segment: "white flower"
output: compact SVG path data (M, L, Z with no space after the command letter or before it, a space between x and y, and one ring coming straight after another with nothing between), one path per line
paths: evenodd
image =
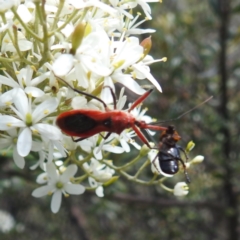
M95 146L97 145L97 140L98 136L97 135L95 139L96 139L93 151L94 157L99 160L101 160L103 158L102 151L105 151L117 154L120 154L124 152L124 148L122 147L111 144L111 141L116 138L114 137L116 136L115 134L111 134L106 140L104 139L103 138L99 146Z
M54 111L58 107L58 102L56 98L50 98L43 102L39 105L33 110L31 104L31 98L28 99L25 93L22 89L18 88L13 90L15 94L12 94L13 102L15 106L10 105L11 109L15 112L18 118L11 116L5 115L1 116L0 123L0 130L9 130L15 128L20 128L19 135L17 142L17 150L20 156L24 157L28 155L32 147L32 132L35 134L39 134L44 137L50 140L61 140L61 133L59 129L54 126L40 122L40 121ZM8 103L5 104L8 106Z
M153 76L150 71L149 65L153 63L160 62L164 62L168 59L164 58L155 60L150 56L148 55L141 61L139 61L139 62L132 65L133 72L132 73L135 77L139 79L143 79L147 78L157 89L160 92L162 92L162 89L159 83Z
M75 55L69 54L63 54L58 57L53 64L52 68L54 72L57 76L64 76L68 74L72 69L71 76L75 77L78 81L78 85L88 89L89 86L89 76L92 76L88 73L94 74L98 76L105 76L109 75L111 71L110 71L109 67L104 63L107 62L103 60L103 56L100 50L102 48L102 44L109 45L109 40L105 32L96 30L92 32L85 37L83 39L81 44L77 50ZM103 37L105 40L107 37L107 42L102 41Z
M45 80L50 74L50 72L47 72L37 77L32 79L33 71L33 70L29 65L25 68L20 69L20 71L17 70L15 63L13 63L13 67L18 81L17 83L5 70L4 72L6 76L0 75L0 83L4 85L6 85L13 88L22 88L27 94L31 94L34 97L41 97L45 95L45 93L40 89L36 87L35 86ZM5 93L8 94L8 92ZM1 96L0 99L1 101Z
M51 204L51 209L53 213L57 213L58 212L61 205L62 198L62 194L63 194L68 197L68 194L72 194L77 195L84 193L85 189L82 185L78 184L72 184L70 180L76 174L77 170L77 166L75 165L69 165L66 169L62 174L59 173L53 163L49 163L46 167L46 171L47 175L45 175L45 179L46 178L48 182L46 186L43 186L36 189L32 192L32 196L36 197L40 197L44 196L48 194L53 194ZM40 177L38 180L40 181ZM43 177L43 175L40 176Z
M6 151L11 148L13 148L13 159L15 163L19 168L23 169L25 165L25 161L23 157L19 155L18 151L17 150L17 146L16 144L18 136L17 130L14 128L7 131L6 130L7 135L5 134L1 134L0 143L0 149L6 149ZM45 156L41 150L42 146L41 142L36 142L34 141L32 142L31 151L38 152L39 154L39 161L43 161L45 158Z
M151 9L147 3L150 2L157 2L160 0L134 0L131 2L135 3L135 2L141 6L148 19L152 19L151 14L150 16L151 12Z
M175 196L184 196L188 194L189 190L189 189L188 185L184 182L179 182L174 186L173 193Z
M103 183L106 182L112 178L112 176L115 172L114 170L101 163L97 160L93 158L91 158L91 163L89 164L85 162L83 165L83 167L94 177L89 177L88 179L89 183L92 188L95 188L96 195L99 197L103 197L104 195L104 190L102 186Z
M157 30L151 29L141 29L137 27L141 25L141 24L147 21L149 19L145 19L141 21L137 22L138 19L140 15L139 12L136 17L130 21L128 22L126 22L124 18L120 19L123 20L118 24L117 28L119 32L114 32L113 35L117 37L121 37L121 34L125 33L124 34L125 36L136 35L149 33L153 33Z
M110 46L110 49L108 45L106 49L102 48L101 52L105 53L104 59L108 60L111 67L111 75L104 77L104 86L109 86L115 89L114 82L118 82L122 84L129 89L137 94L142 94L146 92L135 80L131 74L124 73L125 70L127 70L140 59L143 53L143 47L139 43L139 39L135 37L131 37L123 41L118 41L114 42L113 39ZM108 99L106 97L106 89L103 89L101 97L104 101L108 102Z

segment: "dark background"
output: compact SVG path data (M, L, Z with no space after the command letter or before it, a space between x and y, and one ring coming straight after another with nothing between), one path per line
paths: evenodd
M163 89L162 95L156 91L143 105L149 108L148 114L160 120L170 119L178 116L212 95L213 100L173 123L182 137L182 146L192 139L197 145L191 153L205 155L205 161L189 170L189 174L191 178L190 193L184 198L179 199L156 186L143 186L128 181L122 177L106 189L104 198L97 198L94 192L88 192L80 196L63 199L62 206L58 214L52 214L50 210L50 197L38 199L31 197L32 190L36 188L35 179L35 174L26 168L23 172L17 169L10 170L6 163L6 158L2 158L1 164L0 199L0 208L11 213L15 219L17 226L13 231L7 234L0 234L0 239L42 239L123 240L164 239L179 240L199 240L203 239L234 240L240 239L239 212L240 189L239 185L240 169L239 149L240 115L239 111L240 97L240 46L240 3L236 0L211 0L207 1L187 0L169 0L159 4L151 4L153 20L144 24L145 28L154 28L158 31L152 35L153 46L150 54L156 58L167 57L168 61L164 63L156 63L151 66L153 75L159 80ZM182 181L184 176L180 174L168 182L172 187L178 181ZM135 100L136 96L128 92L129 98ZM135 152L131 152L126 158L133 158Z

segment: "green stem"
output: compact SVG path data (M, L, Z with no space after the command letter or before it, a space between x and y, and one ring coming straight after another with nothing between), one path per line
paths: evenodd
M123 170L124 169L129 167L136 163L136 162L142 158L141 154L140 156L139 154L138 156L126 164L120 167L119 168Z
M43 42L43 38L42 40L40 37L27 27L27 25L23 22L21 18L18 14L15 9L15 7L11 8L11 9L14 14L14 15L17 19L21 25L22 25L26 32L30 34L34 39L39 41L42 42Z
M55 29L51 32L48 33L48 36L49 38L55 34L55 32L59 32L64 28L65 28L68 23L73 19L75 15L78 15L76 14L80 11L78 10L74 10L73 12L69 17L61 26L56 29Z
M36 10L38 14L43 31L43 46L44 44L42 58L39 63L39 67L40 67L50 58L49 39L47 25L46 21L45 4L45 0L42 0L41 8L39 3L36 3Z
M59 17L64 5L65 0L64 2L64 0L60 0L58 7L57 13L56 14L54 18L54 21L51 27L50 32L52 31L56 31L54 29L56 28L57 24L58 20L59 22Z
M134 176L135 179L137 179L137 178L140 174L146 167L147 166L150 164L149 158L148 160L144 162L137 172Z
M165 190L169 192L173 193L173 189L167 187L162 183L161 182L161 187Z

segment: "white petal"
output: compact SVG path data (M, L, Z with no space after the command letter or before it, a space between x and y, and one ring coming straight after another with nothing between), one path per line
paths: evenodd
M31 149L32 145L32 134L30 129L29 128L25 128L20 134L17 141L17 149L20 156L24 157L28 155Z
M111 88L113 91L114 93L115 91L115 87L114 85L111 77L106 77L104 81L104 88L105 87L105 88L102 89L101 94L101 98L104 102L108 104L113 103L113 97L111 93L109 88L107 88L105 86L107 86Z
M17 82L10 78L8 78L4 76L0 75L0 83L11 87L15 88L19 87L19 84Z
M69 54L62 54L56 59L52 66L52 69L54 73L58 76L64 76L72 69L73 65L73 55Z
M56 98L50 98L43 102L39 105L36 108L33 112L32 115L34 123L36 123L43 118L47 116L54 111L55 111L58 105L58 99Z
M25 165L25 159L21 156L19 155L16 146L13 151L13 158L15 163L19 168L23 169Z
M81 109L85 107L86 109L87 105L87 99L83 96L77 96L73 98L71 102L71 105L73 109Z
M154 78L150 72L150 70L148 66L146 66L138 64L134 64L133 66L147 78L157 89L158 91L162 92L162 89L160 85L156 79Z
M99 186L95 191L97 196L100 197L104 197L104 188L101 186Z
M117 103L117 109L122 110L123 109L125 105L127 100L127 96L124 96L120 99L119 100Z
M119 153L123 153L124 151L124 149L120 147L111 145L109 143L107 146L107 144L103 146L102 149L109 152L116 153L116 154Z
M100 160L104 157L102 157L102 152L97 150L99 150L99 148L94 148L93 153L95 158L99 160Z
M72 23L68 24L60 31L65 35L66 39L67 38L71 35L74 30L74 27ZM57 27L60 27L64 24L66 23L62 21L58 21L57 25L59 26Z
M55 165L52 163L48 163L46 166L46 171L48 175L51 179L52 182L54 182L58 181L59 177L59 176L56 169Z
M65 184L64 189L67 193L77 195L84 193L85 189L85 187L81 185L77 184Z
M17 130L14 128L9 130L6 132L10 135L9 136L13 137L13 138L17 136Z
M53 140L52 141L52 142L55 148L58 149L59 153L61 156L61 158L63 158L67 157L66 151L61 142ZM72 144L74 144L74 147L72 149L73 150L75 150L77 146L75 145L77 144L72 141ZM71 150L71 149L67 148L65 149ZM71 144L70 146L72 146Z
M113 8L106 4L102 2L93 0L91 0L85 3L85 7L91 7L91 6L99 8L104 12L106 12L113 16L117 16L117 11Z
M51 209L53 213L57 213L59 210L61 205L62 197L62 193L59 189L57 192L56 190L53 194L51 202Z
M125 152L130 152L130 148L128 143L125 141L127 140L121 139L120 140L121 145Z
M33 43L30 41L23 39L21 40L19 40L18 43L20 51L28 51L28 50L32 49L32 47Z
M96 188L98 185L98 183L94 178L90 177L88 179L89 184L92 188Z
M131 76L126 74L118 73L119 74L115 74L112 76L113 80L114 80L121 83L126 87L137 94L141 95L145 93L146 91L134 80L133 80Z
M0 96L0 106L10 107L8 106L13 103L14 94L16 93L16 88L11 90L10 90L4 93Z
M95 62L92 61L92 57L84 57L84 63L88 69L90 69L92 72L101 76L107 76L111 74L112 70L103 63L102 61L98 60Z
M48 176L46 172L44 172L39 175L38 176L36 182L39 184L43 184L47 182L48 180Z
M11 28L13 24L14 23L10 20L5 24L2 23L0 29L0 33L6 31L6 30Z
M133 145L136 149L140 150L141 148L141 146L137 143L134 141L129 142L132 144L130 145Z
M81 61L80 64L75 64L75 69L74 69L76 78L78 82L78 86L80 86L84 88L88 88L89 86L89 82L87 74L89 71ZM67 77L69 77L72 75L70 74L68 75L71 75Z
M47 4L45 6L45 11L47 12L51 12L56 13L58 9L56 6L51 5ZM55 1L50 1L52 5L54 2L57 2ZM34 0L33 2L35 2Z
M20 113L23 116L21 117L25 117L28 112L29 112L29 108L28 99L24 91L20 88L18 88L16 92L16 94L14 98L13 97L13 101L17 109Z
M0 148L1 150L7 148L12 145L13 141L14 140L10 137L5 135L4 137L0 138Z
M14 5L14 1L12 0L1 0L0 3L0 12L2 13L6 11L12 7Z
M25 90L26 93L29 94L30 94L34 97L40 97L44 96L45 93L40 89L35 87L26 87Z
M3 115L5 116L1 116L0 121L0 130L6 130L17 127L24 127L26 126L24 122L14 117L10 116L9 116Z
M33 140L32 145L31 151L37 152L41 150L43 146L42 142L38 142L34 141Z
M50 76L51 72L47 72L45 73L44 73L37 77L31 80L31 86L35 86L42 82L43 81L48 77Z
M31 129L36 129L40 134L41 135L46 138L52 140L60 140L62 138L62 134L60 130L56 127L48 124L38 123L39 124L35 124L32 128L31 126Z
M24 23L29 23L27 22L31 21L32 17L32 15L29 11L27 7L23 4L20 4L18 7L17 12L19 15L21 19Z
M36 189L32 192L32 196L33 196L37 198L47 195L51 190L51 187L48 185L44 186L42 186Z
M178 182L174 187L173 194L176 196L183 196L188 194L189 190L189 189L188 185L184 182Z
M70 180L70 178L71 178L76 174L77 170L78 170L77 165L72 164L67 167L67 168L60 177L60 181L64 183L67 182L71 181Z
M128 35L144 34L149 33L153 33L157 31L153 29L147 29L133 28L134 29L130 29L127 31Z

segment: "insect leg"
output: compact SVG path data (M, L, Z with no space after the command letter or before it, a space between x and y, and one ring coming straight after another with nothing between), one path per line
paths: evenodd
M101 137L105 140L111 135L111 132L108 132L106 136L103 136L100 132Z
M152 161L153 164L157 171L160 173L160 172L156 164L157 163L155 163L158 158L157 159L158 155L158 152Z
M187 162L189 158L186 152L182 147L178 146L177 148L183 152L186 159L186 163Z
M72 137L71 137L73 142L78 142L86 139L90 137L86 137L75 139Z
M132 127L132 128L138 136L142 141L143 143L147 145L151 150L152 148L149 143L145 136L144 135L138 128L138 127L133 124L131 127Z
M184 173L187 181L189 184L191 182L187 172L186 170L186 166L183 160L180 158L175 157L176 159L177 160L181 162L184 169Z
M131 106L128 110L129 113L131 110L132 110L147 98L153 90L154 89L151 89L149 90L137 99Z
M109 88L110 89L113 100L114 104L114 109L117 109L116 105L117 105L116 101L116 97L115 93L114 93L112 88L109 86L105 86L102 88Z

